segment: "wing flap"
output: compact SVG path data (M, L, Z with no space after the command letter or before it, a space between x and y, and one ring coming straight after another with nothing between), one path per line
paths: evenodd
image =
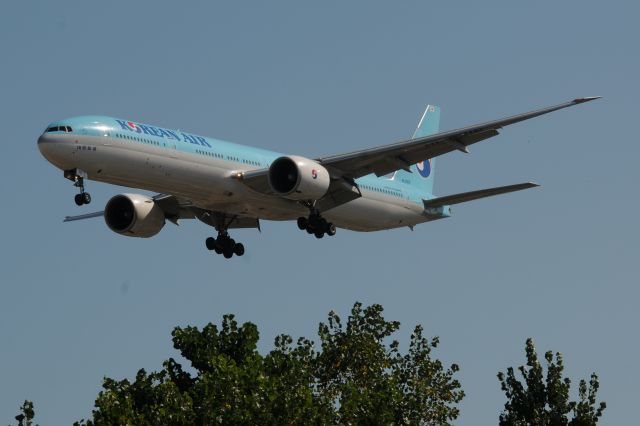
M491 128L461 136L457 140L466 146L476 143L481 141L495 136L499 134L499 130Z
M401 169L409 171L409 166L417 163L426 159L433 158L449 152L453 150L458 150L467 153L467 146L489 138L499 134L498 130L492 129L482 131L453 138L446 138L429 143L422 146L420 145L403 150L401 155L397 155L390 157L386 157L382 155L372 158L367 158L355 159L340 165L332 165L328 168L335 168L340 167L340 172L334 172L334 175L354 175L360 177L374 172L378 177L383 176Z
M192 210L197 218L204 223L217 229L223 228L227 229L250 228L256 228L260 231L260 226L259 219L252 217L233 215L226 214L222 212L218 212L194 207Z
M527 182L518 184L491 188L473 191L435 198L430 200L423 200L425 209L427 209L466 202L478 199L502 194L522 190L539 186L538 184L531 182Z
M176 224L179 219L192 219L196 217L191 209L192 205L190 201L179 199L178 197L168 194L159 194L153 197L154 202L163 210L166 218Z
M340 176L332 179L328 191L321 199L317 200L316 208L320 211L325 211L346 203L355 199L361 197L361 193L353 181ZM253 190L263 194L277 196L272 189L268 181L268 169L261 169L252 171L244 172L238 176L238 179ZM394 162L392 167L396 170L398 164ZM404 161L398 158L396 162Z
M332 180L327 193L316 203L316 209L321 212L324 212L338 206L346 203L362 196L360 190L353 184L343 179Z

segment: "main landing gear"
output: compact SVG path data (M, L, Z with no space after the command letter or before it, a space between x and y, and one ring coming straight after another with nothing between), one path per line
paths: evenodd
M224 257L228 259L234 255L241 256L245 253L245 249L243 243L238 243L228 235L227 231L219 231L218 238L209 237L204 241L208 250L212 250L219 254L223 254Z
M84 179L87 175L83 170L76 169L64 171L64 176L68 179L74 181L74 186L80 189L80 193L75 195L74 200L76 205L80 206L91 202L91 195L87 192L85 192Z
M297 218L297 224L300 230L306 230L310 234L314 234L317 239L323 238L325 234L331 236L335 235L336 231L336 228L334 224L327 221L326 219L322 218L318 212L312 212L308 218L302 217Z

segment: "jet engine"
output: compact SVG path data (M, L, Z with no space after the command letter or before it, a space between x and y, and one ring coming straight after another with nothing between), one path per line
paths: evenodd
M120 194L111 198L107 204L104 211L104 218L107 225L112 231L125 236L146 238L156 235L163 227L165 223L165 218L164 211L149 197L138 194Z
M296 200L316 200L321 198L327 193L330 183L330 177L327 169L315 161L303 157L295 156L283 156L274 160L269 169L268 177L270 185L273 191L285 198Z

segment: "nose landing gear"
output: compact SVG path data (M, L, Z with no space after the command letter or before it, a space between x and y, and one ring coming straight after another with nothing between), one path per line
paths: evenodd
M297 220L298 229L302 230L306 230L310 234L314 234L317 239L323 238L325 234L331 236L336 235L336 228L334 224L329 222L325 219L321 217L319 213L313 211L308 218L303 217L299 217Z
M80 193L75 195L74 200L76 204L76 205L80 206L85 204L89 204L91 201L91 195L87 192L84 191L84 187L81 183L79 186L76 182L76 186L80 187ZM78 182L81 182L82 178L80 178Z
M234 254L237 256L242 256L245 252L244 244L235 242L235 240L230 237L226 231L219 231L218 238L209 237L205 240L205 244L208 250L214 251L218 254L222 254L227 259L231 258Z
M88 175L84 171L77 169L70 170L66 170L64 173L65 178L74 181L74 186L80 189L80 193L75 195L74 200L76 205L80 206L91 202L91 195L87 192L85 192L84 179Z

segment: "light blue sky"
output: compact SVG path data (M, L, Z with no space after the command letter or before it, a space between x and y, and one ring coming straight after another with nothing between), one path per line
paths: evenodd
M460 378L467 395L461 406L460 425L495 423L505 401L495 373L524 362L524 339L533 336L540 351L551 349L564 352L568 376L576 381L595 371L602 377L600 397L608 402L604 424L625 424L635 417L638 397L638 265L639 261L637 135L639 9L635 2L539 1L525 7L509 1L455 2L192 2L44 2L7 1L0 16L0 111L3 139L0 161L0 424L10 423L23 399L34 400L40 425L67 424L89 415L104 376L132 378L138 368L159 370L162 360L175 355L169 335L175 325L218 323L225 312L259 324L264 352L278 333L316 338L317 325L331 308L345 315L354 301L383 304L388 318L401 320L404 344L413 325L423 323L427 335L441 335L440 360L461 364ZM440 195L534 179L543 187L455 207L451 218L415 228L368 234L340 231L335 238L318 240L298 231L294 223L263 223L263 232L240 231L233 234L247 246L247 255L228 261L204 249L204 238L215 233L202 223L186 222L178 228L170 224L154 239L129 239L110 232L101 220L62 224L64 215L98 209L123 188L88 182L94 204L80 209L73 204L74 187L37 152L36 139L49 121L81 114L113 115L294 154L321 156L394 142L410 136L427 102L442 106L442 131L591 94L606 98L509 127L500 136L472 147L470 156L456 152L439 158L435 190Z

